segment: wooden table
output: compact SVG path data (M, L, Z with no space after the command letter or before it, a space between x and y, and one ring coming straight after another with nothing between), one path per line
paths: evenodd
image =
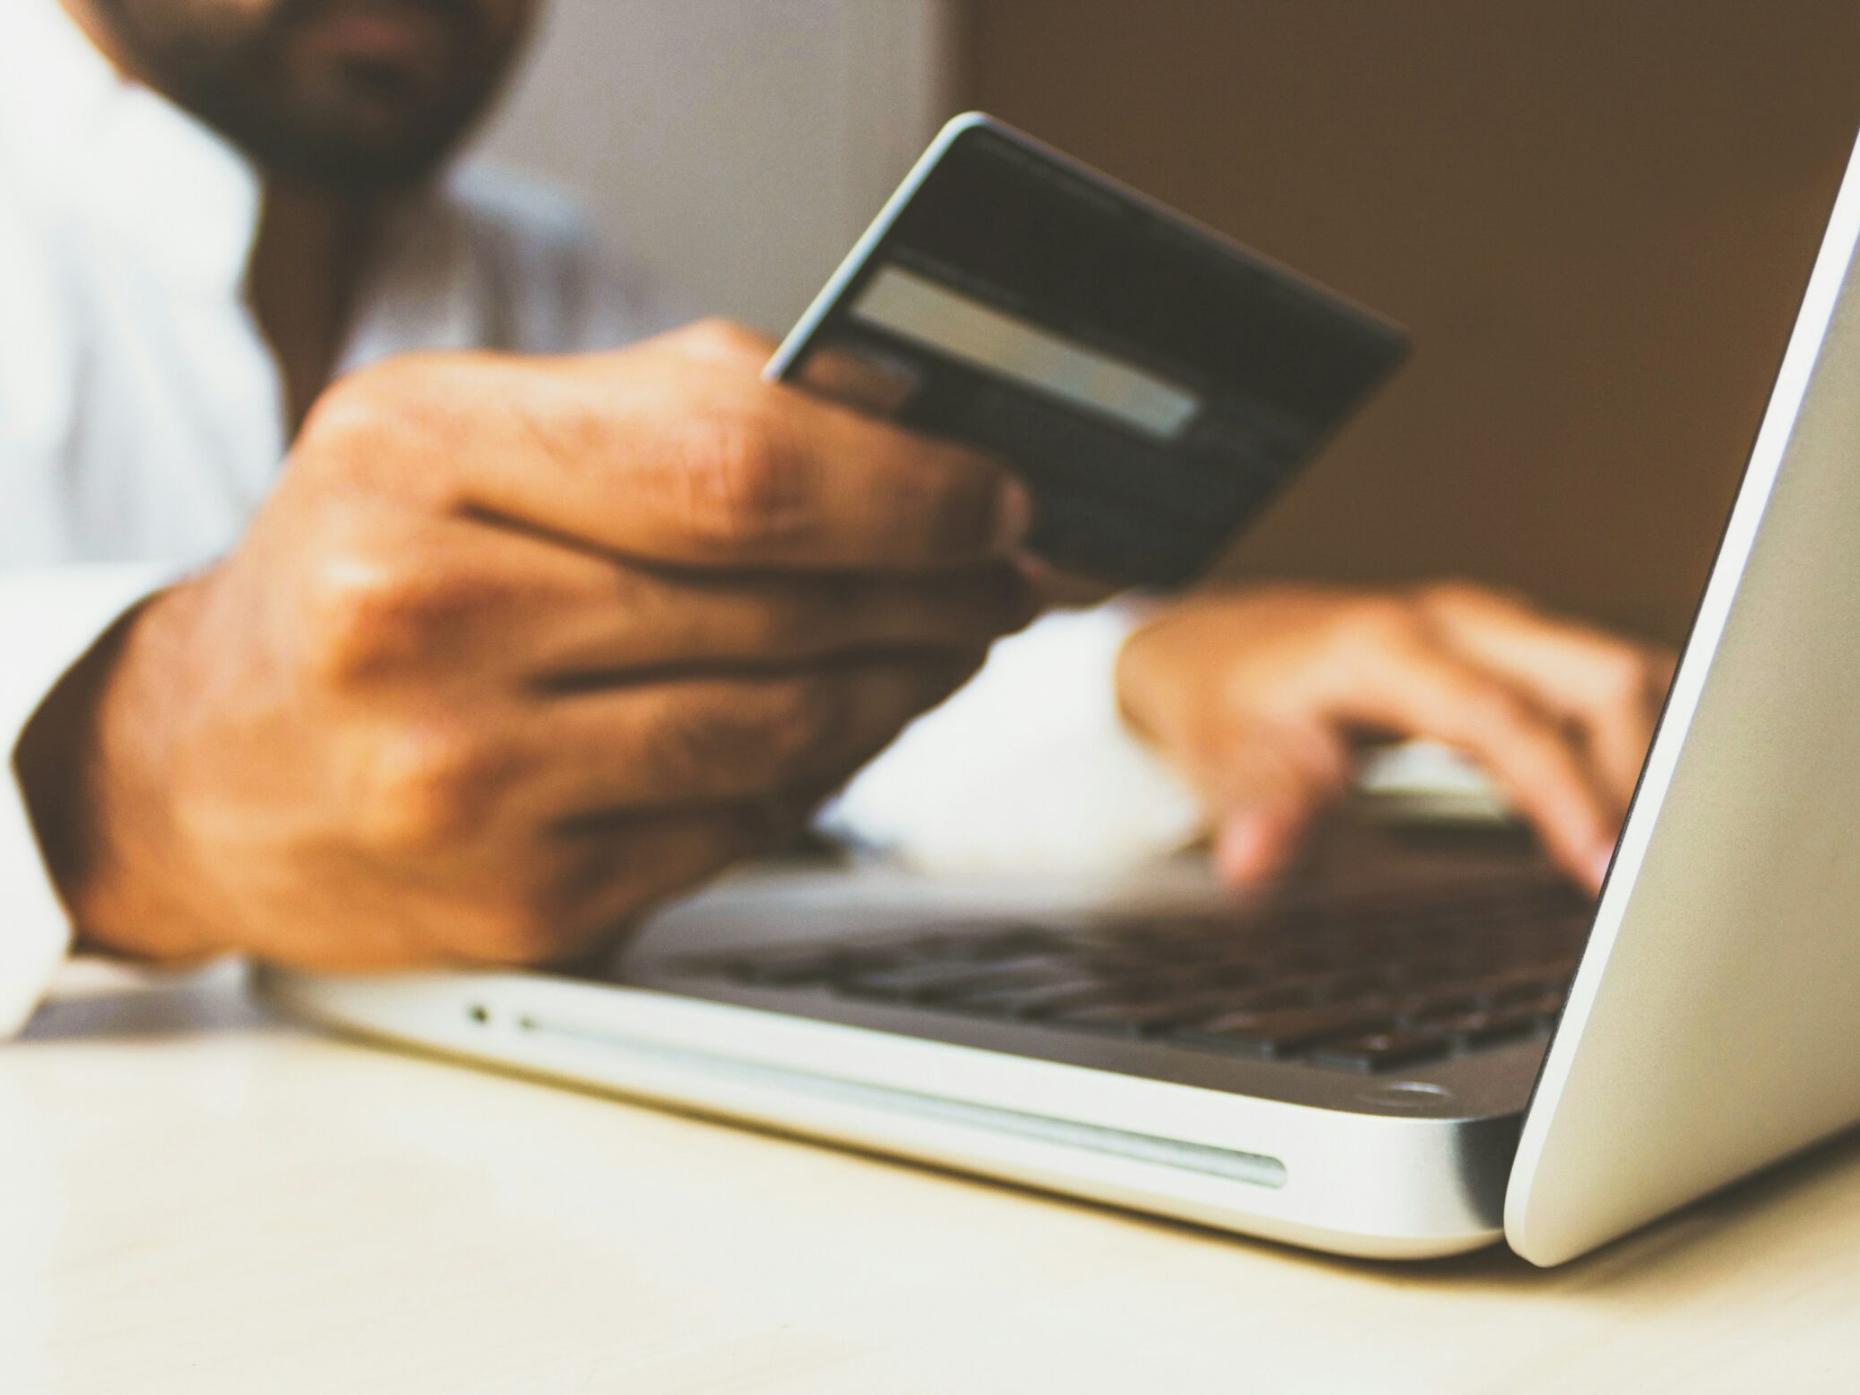
M0 1047L0 1391L284 1395L289 1392L851 1392L1267 1391L1338 1392L1845 1391L1860 1389L1860 1138L1832 1145L1572 1267L1539 1273L1503 1251L1423 1265L1385 1266L1316 1257L314 1035L264 1015L226 970L162 983L79 963L23 1041Z

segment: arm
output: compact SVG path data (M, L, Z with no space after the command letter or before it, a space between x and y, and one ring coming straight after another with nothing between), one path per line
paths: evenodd
M978 678L948 703L919 720L827 810L827 831L884 848L927 870L1113 872L1212 831L1218 870L1237 886L1263 881L1284 867L1319 811L1346 791L1358 739L1429 737L1467 751L1489 770L1574 882L1598 885L1634 786L1671 671L1671 655L1471 585L1443 584L1411 590L1362 591L1290 586L1212 589L1165 604L1049 614L1025 634L999 642Z
M0 748L7 760L0 782L0 887L4 894L4 919L0 921L0 1038L17 1030L27 1017L74 937L69 916L49 874L29 809L27 787L41 787L60 777L46 744L48 696L77 678L88 653L122 616L168 578L160 566L97 566L43 568L0 577L0 652L7 656L0 668Z

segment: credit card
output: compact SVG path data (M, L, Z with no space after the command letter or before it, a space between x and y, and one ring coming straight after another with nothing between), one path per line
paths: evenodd
M967 442L1004 460L1028 482L1036 499L1030 549L1063 569L1113 583L1174 587L1198 577L1406 354L1406 337L1395 325L987 116L969 113L945 126L771 360L764 376L793 383L923 432Z

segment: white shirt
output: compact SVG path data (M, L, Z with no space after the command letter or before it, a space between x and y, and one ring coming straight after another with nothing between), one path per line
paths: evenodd
M22 731L49 691L107 628L156 588L230 550L273 482L287 445L281 374L246 301L246 271L260 209L260 177L239 151L169 102L119 76L52 0L0 0L0 754L0 1036L22 1022L71 942L71 926L40 859L12 763ZM937 869L1038 865L1105 869L1184 841L1198 822L1193 799L1118 724L1109 674L1128 621L1111 609L1051 616L998 647L981 675L859 776L823 820L829 829ZM524 353L611 348L668 325L640 284L601 255L584 220L558 196L468 168L397 212L366 280L341 371L408 349L492 347Z

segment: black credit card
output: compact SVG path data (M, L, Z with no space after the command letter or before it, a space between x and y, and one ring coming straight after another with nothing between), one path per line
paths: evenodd
M970 443L1002 458L1030 483L1037 503L1031 549L1063 569L1121 583L1175 586L1197 577L1406 353L1406 337L1394 325L986 116L971 113L947 124L780 348L764 374L892 418L913 429Z

